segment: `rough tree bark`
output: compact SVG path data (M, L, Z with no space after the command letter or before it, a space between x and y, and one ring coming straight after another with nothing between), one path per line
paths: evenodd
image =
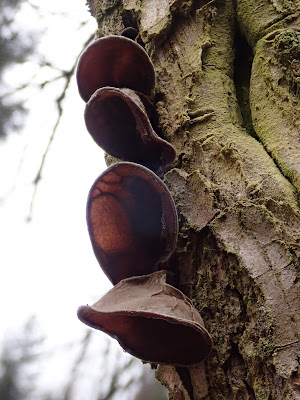
M178 285L191 299L200 312L213 338L214 348L206 363L189 369L164 366L157 368L157 378L168 388L172 399L246 399L273 400L300 399L299 352L299 295L296 290L299 283L300 227L299 199L300 181L300 101L300 49L299 0L88 0L91 12L98 22L98 35L118 34L129 25L138 29L155 67L157 81L153 97L158 117L160 134L175 146L178 158L162 175L177 204L180 222L180 234L176 252L170 262L177 273Z

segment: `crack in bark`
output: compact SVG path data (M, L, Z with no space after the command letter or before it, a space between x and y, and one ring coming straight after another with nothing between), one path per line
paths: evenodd
M299 207L300 209L300 195L299 190L290 177L285 173L284 172L276 158L276 157L273 156L271 151L268 150L264 144L259 140L266 152L270 157L273 161L275 165L279 171L282 176L289 182L294 189L296 194L297 194L297 198Z
M176 367L176 371L178 374L181 380L183 385L188 393L190 398L190 400L194 400L194 393L189 370L190 369L181 367Z
M253 126L250 105L249 95L251 70L253 58L252 50L245 38L242 35L238 28L235 33L234 47L235 47L234 73L234 77L233 79L235 87L237 101L241 112L243 123L243 127L247 130L248 134L259 140L257 135Z
M280 22L282 22L287 19L295 18L295 19L300 16L299 15L295 13L289 13L291 14L287 14L274 19L275 20L271 21L267 24L266 24L264 29L258 39L259 40L265 36L267 34L266 31L268 31L268 28L271 28L276 24Z
M251 48L239 30L236 30L235 45L236 50L234 68L234 83L236 91L236 97L240 109L243 122L243 127L245 128L249 135L253 137L261 144L268 155L273 161L280 173L292 186L297 194L298 200L298 204L300 204L299 190L292 180L280 165L280 163L260 138L256 132L253 125L251 113L249 95L251 72L253 57L252 49Z
M293 341L293 342L282 345L274 346L275 351L276 349L280 349L285 348L291 346L300 342L300 340L296 340L298 341Z

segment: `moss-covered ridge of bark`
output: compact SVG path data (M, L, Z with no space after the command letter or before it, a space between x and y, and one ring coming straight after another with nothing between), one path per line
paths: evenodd
M278 1L254 0L236 0L237 18L243 33L253 48L255 46L258 40L277 29L283 29L289 27L295 27L299 26L300 3L297 1L282 0Z
M260 40L257 45L252 70L250 97L253 125L257 135L273 159L283 175L294 185L299 193L300 187L300 108L300 93L298 88L300 81L300 33L294 30L287 29L282 31L277 31Z
M215 169L214 161L217 156L222 163L220 170L227 164L224 172L228 172L228 179L222 179L221 186L240 185L240 178L242 173L247 173L246 184L250 187L256 183L266 198L272 198L277 191L276 188L282 188L277 200L290 194L288 203L298 208L293 187L286 191L285 177L279 177L277 166L265 151L264 147L253 139L248 137L247 133L241 128L242 122L237 101L235 95L235 88L231 78L232 67L227 67L232 50L233 36L229 40L230 32L218 20L218 15L214 17L214 25L209 29L203 27L203 21L206 17L200 14L192 16L194 23L188 18L178 23L176 31L176 47L172 47L173 37L154 54L152 58L157 72L157 84L159 99L156 105L160 120L161 129L166 139L171 140L176 149L178 154L179 167L183 161L186 168L197 168L198 162L203 168L203 174L209 177L209 170ZM241 167L239 173L231 168L234 153ZM243 190L237 187L236 194L240 196ZM218 25L218 34L210 32ZM181 56L180 50L184 44L184 51ZM226 147L230 153L225 157ZM229 54L228 58L223 56L225 52ZM201 47L196 52L196 46ZM187 42L186 37L192 39ZM202 155L195 157L195 153ZM232 177L238 175L236 180ZM220 52L219 43L222 48ZM176 81L176 85L171 84ZM219 36L223 39L218 40Z
M291 93L295 96L294 103L299 105L299 103L295 100L300 98L300 30L291 29L287 29L278 32L275 36L273 46L276 52L276 56L280 62L279 66L284 74L283 78L286 84L289 89L289 93Z

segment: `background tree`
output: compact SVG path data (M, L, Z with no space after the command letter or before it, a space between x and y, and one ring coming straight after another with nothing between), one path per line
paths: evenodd
M300 62L299 1L237 0L143 0L89 0L90 9L99 24L98 35L118 34L127 26L136 27L155 66L157 81L153 98L159 119L161 134L175 146L178 156L176 162L162 176L178 205L180 232L176 253L170 262L176 274L179 286L191 299L202 315L214 341L214 349L205 363L205 374L202 365L190 368L158 367L157 376L169 388L172 399L247 399L274 400L299 398L300 387L299 366L299 298L297 294L299 266L300 221L299 214L300 139L299 130L299 68Z
M0 138L4 138L11 130L21 129L24 114L26 110L22 101L13 99L14 89L9 87L5 81L4 75L8 68L12 67L13 65L23 63L29 54L31 54L35 46L35 41L32 33L24 31L20 32L19 28L15 23L15 16L19 11L24 0L2 0L1 4L0 27L0 87L3 94L0 97Z
M91 330L85 330L85 334L78 343L69 343L59 349L56 345L51 351L43 341L48 339L42 335L35 317L31 317L17 332L9 332L3 341L0 357L0 400L76 400L85 396L90 400L111 400L131 398L135 400L167 400L166 389L154 378L154 374L149 365L144 365L137 359L124 353L121 349L112 345L112 340L105 337L103 349L99 352L99 336ZM49 364L58 371L57 381L46 376L50 371ZM62 382L60 374L64 378ZM59 361L56 359L59 354Z
M38 366L38 359L40 356L41 346L44 339L37 329L36 319L32 316L24 325L17 334L7 336L3 344L0 359L0 400L23 400L30 399L35 388L35 379L37 378Z

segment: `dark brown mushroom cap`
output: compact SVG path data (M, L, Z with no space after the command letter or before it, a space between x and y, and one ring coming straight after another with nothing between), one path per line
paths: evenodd
M124 162L113 165L100 175L93 185L88 196L87 209L87 221L89 233L95 255L103 270L110 280L114 284L125 278L136 275L143 275L148 274L156 270L159 264L167 260L173 252L176 243L178 231L177 214L173 200L166 186L152 171L138 164Z
M130 161L142 164L155 171L160 167L173 162L176 156L176 152L172 145L158 136L154 131L149 120L142 101L138 95L131 89L122 89L111 87L104 87L97 90L91 97L86 106L85 113L85 117L86 127L95 141L104 151L113 156L123 160Z
M135 40L137 37L139 33L136 29L130 26L131 27L127 27L121 32L121 36L124 36L132 40Z
M155 83L155 77L154 68L148 55L142 47L134 41L123 36L107 36L96 40L84 50L80 57L77 68L77 80L79 92L83 100L87 101L96 90L104 86L123 87L129 88L143 93L149 95L153 88Z
M91 306L83 306L78 309L78 317L84 323L92 327L103 331L118 340L123 349L133 355L145 361L154 363L187 366L199 363L209 355L212 347L212 340L204 325L202 318L191 302L181 291L166 283L166 271L159 271L145 276L127 278L120 282L95 304Z

